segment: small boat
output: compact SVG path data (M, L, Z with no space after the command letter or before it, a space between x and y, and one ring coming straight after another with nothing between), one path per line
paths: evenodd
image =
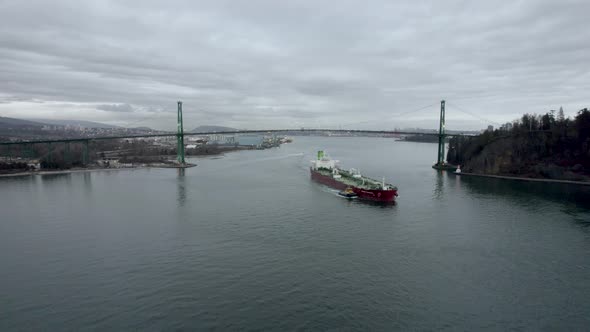
M358 196L353 190L351 187L347 187L344 191L339 192L338 195L342 196L346 198L355 198Z

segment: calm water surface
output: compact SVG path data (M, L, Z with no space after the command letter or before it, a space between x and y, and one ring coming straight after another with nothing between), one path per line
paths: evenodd
M0 179L0 330L193 330L197 329L246 330L476 330L584 330L590 327L590 187L583 187L456 177L430 169L436 153L436 144L396 142L390 139L350 138L295 138L295 142L272 150L235 152L220 158L195 159L199 166L188 170L155 169L95 172ZM308 165L317 149L325 149L345 167L359 167L363 173L398 185L400 194L397 204L384 206L348 201L337 196L333 191L309 181Z

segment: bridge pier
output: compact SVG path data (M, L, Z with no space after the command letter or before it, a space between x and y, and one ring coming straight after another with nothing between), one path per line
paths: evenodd
M32 159L35 157L35 152L33 144L28 144L28 156L31 160Z
M82 162L85 167L89 162L89 140L84 140L83 143Z
M47 159L49 163L52 163L53 161L53 150L54 148L52 143L50 141L48 144L48 148Z
M71 166L72 163L71 162L70 143L69 142L65 142L64 151L64 159L65 163L67 166Z

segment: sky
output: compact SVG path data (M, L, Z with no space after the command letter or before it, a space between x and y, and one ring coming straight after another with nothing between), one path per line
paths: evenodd
M183 101L185 128L207 125L222 125L245 129L320 127L352 129L437 128L441 98L446 100L447 129L479 129L513 120L525 113L542 113L561 107L571 117L581 108L590 107L590 30L588 26L589 0L436 1L348 0L247 0L179 1L132 0L124 1L0 0L0 116L30 119L35 118L87 120L132 127L141 126L170 130L176 128L176 101Z

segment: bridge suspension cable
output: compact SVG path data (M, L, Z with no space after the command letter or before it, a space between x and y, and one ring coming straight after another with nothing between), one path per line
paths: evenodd
M418 112L428 108L433 107L437 105L438 104L434 103L420 108L409 111L404 112L396 114L393 116L389 118L391 118L405 115Z
M127 122L125 126L125 127L130 128L135 125L139 123L143 122L147 120L154 120L158 118L157 116L149 115L151 116L144 117L139 120L131 122Z
M494 124L498 126L501 126L502 124L495 121L490 120L480 116L471 112L467 111L461 107L459 107L455 102L451 102L453 103L450 103L452 108L454 108L463 113L479 119L479 120L489 124L489 123ZM447 102L447 106L449 103L450 102Z
M362 124L370 123L374 123L378 122L381 123L385 121L389 121L398 117L409 114L418 112L428 108L436 106L436 104L437 103L428 105L415 109L395 114L385 119L378 119L349 123L340 126L344 127Z

